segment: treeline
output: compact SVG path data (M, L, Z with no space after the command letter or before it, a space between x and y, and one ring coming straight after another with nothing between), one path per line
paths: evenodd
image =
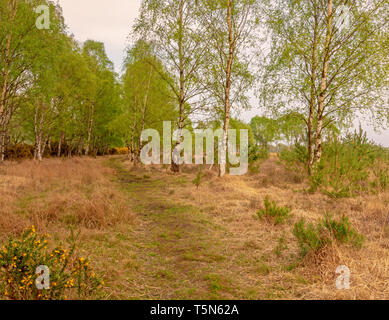
M227 149L227 132L231 125L231 120L250 107L249 98L255 93L259 100L259 106L268 116L253 118L250 127L255 138L255 145L266 147L270 141L280 138L292 144L303 145L308 154L306 166L311 175L321 163L326 140L334 131L339 134L351 126L355 117L371 120L375 128L384 128L388 125L389 115L387 92L389 81L388 34L389 2L385 0L360 0L356 1L326 0L298 1L265 0L143 0L139 17L131 34L136 52L140 47L147 48L141 59L130 52L126 71L133 76L130 69L135 67L135 61L143 61L142 78L129 79L124 88L127 97L132 96L127 103L131 114L136 103L130 100L147 101L153 94L146 76L156 77L164 89L167 101L176 107L175 121L177 130L197 128L201 126L215 127L215 121L223 128L224 134L220 148ZM131 81L142 84L144 92L136 99L137 88L128 85ZM220 177L224 175L226 167L222 162L219 166ZM131 137L138 137L143 120L141 124ZM152 115L153 109L141 108L141 115L144 110ZM178 171L179 167L173 165L173 170Z
M356 1L332 0L293 1L273 0L143 0L138 18L130 35L132 41L123 65L123 75L119 78L106 55L103 44L89 40L81 45L66 33L61 8L50 1L32 1L12 0L1 2L0 39L1 70L0 83L2 90L0 113L0 157L4 160L5 150L22 143L34 144L34 157L39 160L48 149L54 148L59 155L108 153L111 147L126 147L132 161L137 162L142 145L141 134L143 129L152 128L161 131L163 121L173 121L172 130L179 129L178 146L182 141L182 129L223 128L224 135L219 147L227 150L227 132L231 127L248 128L253 138L250 146L267 146L272 140L280 138L292 144L302 145L307 153L306 167L310 173L316 170L322 159L326 136L335 130L340 133L352 123L355 117L369 116L376 128L385 127L389 119L387 92L389 77L388 38L389 0L360 0ZM255 117L249 125L237 120L241 112L250 108L250 96L258 96L259 107L267 117ZM35 27L37 16L33 8L44 3L50 6L50 30L40 30ZM226 167L223 160L219 167L220 177L226 173ZM171 170L179 171L180 167L174 163Z
M120 108L120 86L111 61L107 57L103 44L95 41L87 41L80 46L72 37L67 34L61 8L52 1L30 1L13 0L0 2L0 60L1 72L0 76L1 94L0 117L0 160L4 161L5 157L32 156L39 161L45 155L102 154L108 152L112 145L121 143L120 137L109 128L109 123L116 118ZM49 29L39 29L36 24L39 17L35 9L43 4L49 7Z

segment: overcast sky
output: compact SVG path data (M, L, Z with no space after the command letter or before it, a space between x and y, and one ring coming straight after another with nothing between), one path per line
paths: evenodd
M120 72L128 36L135 19L138 16L141 0L58 0L63 10L65 21L69 31L73 34L77 40L82 41L89 39L100 41L105 43L106 50L109 57L114 63L116 71Z
M58 0L63 9L66 24L69 31L74 35L77 40L82 41L89 39L100 41L105 43L106 50L109 57L114 63L116 71L120 72L129 33L139 11L141 0ZM382 134L376 134L373 130L366 127L369 137L382 144L389 147L389 130L385 130ZM260 113L260 109L254 108L248 113L242 116L247 121L253 116Z

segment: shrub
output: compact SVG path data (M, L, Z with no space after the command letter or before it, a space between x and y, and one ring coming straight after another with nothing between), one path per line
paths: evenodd
M264 160L269 158L269 152L267 147L265 146L251 145L249 149L249 153L248 156L249 160L249 164L251 164L259 160Z
M388 186L389 179L388 166L389 163L385 157L385 150L367 139L366 133L361 130L347 136L340 141L336 138L326 143L323 148L323 156L321 161L315 169L311 178L311 192L319 188L323 193L333 198L340 198L351 197L371 192L374 193L385 191Z
M383 192L389 188L389 151L371 141L367 137L366 133L361 128L360 131L349 134L342 138L335 136L328 138L323 145L323 152L321 161L312 168L312 174L309 179L310 187L308 191L312 193L318 190L332 198L341 198L352 197L368 193L374 193ZM308 154L306 145L297 145L291 148L282 150L280 154L280 158L289 170L299 173L307 170Z
M315 226L313 223L305 224L305 220L303 219L296 223L294 227L293 234L297 239L301 254L304 256L309 252L317 252L334 240L342 244L351 243L356 247L361 248L363 241L363 236L357 233L353 227L352 227L348 217L344 216L339 220L334 219L330 216L326 216L326 218L320 220Z
M289 171L293 172L299 182L300 182L305 175L307 171L308 154L306 146L297 144L290 148L282 148L279 154L279 157L281 161Z
M257 214L260 219L263 219L264 217L269 218L273 221L275 225L282 224L290 217L291 208L289 207L281 207L277 206L276 202L271 200L269 196L267 196L264 201L264 204L265 208L260 210Z
M73 232L68 241L70 247L67 249L60 245L51 250L48 249L48 235L40 235L35 232L35 228L32 227L24 232L20 239L10 238L0 251L0 263L1 267L0 274L0 293L4 296L10 299L21 300L56 300L67 299L68 297L89 298L94 296L103 283L90 267L88 259L75 256L76 241ZM40 274L36 274L38 266L47 266L49 271L49 288L40 290L38 288Z
M284 161L286 163L291 167L296 166L301 166L301 164L307 165L306 164L308 161L308 152L306 146L300 144L296 144L291 148L282 148L280 152L280 159Z
M129 149L127 147L117 148L118 147L114 148L114 153L111 154L124 155L128 155L129 151Z
M34 146L33 146L26 144L18 144L11 146L7 147L5 154L5 158L10 160L23 159L31 159L33 158L34 150Z
M301 219L300 221L295 224L294 228L293 233L297 239L300 250L303 257L310 251L316 252L323 248L328 242L329 244L329 239L322 235L322 229L319 223L316 227L313 223L309 223L306 227L305 223L305 219Z
M280 238L279 237L278 245L274 248L273 252L278 256L282 256L283 251L288 249L287 241L284 235Z
M197 188L198 190L202 182L202 167L201 165L199 171L196 176L196 177L192 182Z
M321 223L339 243L348 243L350 242L357 247L361 247L363 240L363 236L357 233L351 224L348 217L344 215L339 220L333 219L329 214Z

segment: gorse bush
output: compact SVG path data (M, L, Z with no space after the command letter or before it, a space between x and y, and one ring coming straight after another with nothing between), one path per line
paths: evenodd
M291 209L290 207L279 207L276 202L271 200L269 196L267 196L264 201L264 209L261 209L257 214L260 219L266 218L272 220L275 225L281 224L285 223L287 219L291 216L290 214L292 210Z
M25 231L20 239L9 238L8 242L4 245L0 251L0 292L3 297L15 300L59 300L71 298L89 298L97 297L98 290L102 287L103 283L99 277L92 270L87 259L75 256L76 240L73 233L68 240L69 248L67 249L60 245L51 250L48 249L49 243L49 235L38 235L33 227ZM37 273L37 267L44 266L48 268L48 279L43 280L44 273ZM39 287L39 283L45 287Z
M316 225L312 223L306 224L304 218L295 224L293 232L294 235L297 239L301 254L304 256L309 252L317 252L334 240L341 244L352 243L355 247L360 248L363 243L363 236L357 233L346 216L342 216L339 220L334 219L330 216L326 216L325 219L321 219Z

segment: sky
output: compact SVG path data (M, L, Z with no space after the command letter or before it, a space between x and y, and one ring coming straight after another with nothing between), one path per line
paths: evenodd
M116 72L120 72L127 43L127 39L133 24L138 15L141 0L58 0L63 10L66 25L68 26L68 31L73 34L77 40L82 42L89 39L104 42L107 53L109 57L114 63Z
M125 50L128 43L128 36L139 11L141 0L57 0L63 9L63 13L65 18L65 22L68 27L68 31L73 34L78 41L82 42L89 39L103 42L109 57L115 66L115 70L120 74L123 59L125 55ZM375 133L373 129L368 127L367 125L363 125L364 129L368 132L369 138L389 148L389 128L379 134ZM253 110L242 115L242 118L247 121L252 117L262 112L255 105L255 99ZM355 124L359 125L358 120Z

